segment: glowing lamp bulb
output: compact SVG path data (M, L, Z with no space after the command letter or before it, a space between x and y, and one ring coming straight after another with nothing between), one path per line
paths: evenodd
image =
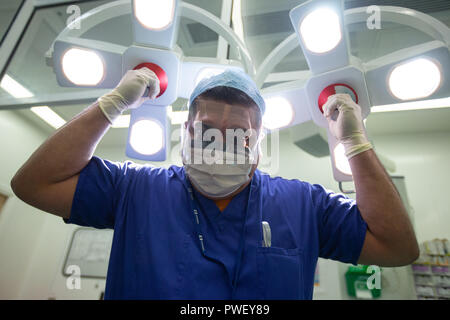
M441 83L441 72L438 66L431 60L423 58L419 58L399 65L393 69L389 76L389 87L392 94L399 99L404 100L408 100L424 98L430 96L437 90Z
M338 170L344 174L348 175L352 175L352 173L350 165L348 160L345 154L345 149L342 143L340 143L335 147L334 152L334 157L335 165Z
M164 132L162 126L157 122L153 120L145 119L147 120L140 120L134 123L131 128L130 137L130 144L133 149L137 152L143 155L152 155L157 153L163 148L164 144Z
M137 20L146 28L154 30L161 30L167 28L172 22L174 18L175 8L175 0L134 0L134 14Z
M294 117L294 110L292 106L289 101L284 98L280 97L272 97L265 100L266 108L262 121L265 128L272 130L284 127L289 125L292 121Z
M157 97L159 97L166 91L168 84L168 78L166 73L161 67L156 64L152 63L142 63L140 64L134 68L134 70L143 68L145 67L151 70L155 73L159 80L160 84L160 91Z
M329 8L320 8L309 13L300 23L299 30L303 41L307 49L314 53L325 53L335 48L342 39L341 26L338 14Z
M93 51L79 48L71 48L65 52L62 57L62 71L67 79L76 85L93 86L98 84L103 80L105 70L103 61L98 54Z

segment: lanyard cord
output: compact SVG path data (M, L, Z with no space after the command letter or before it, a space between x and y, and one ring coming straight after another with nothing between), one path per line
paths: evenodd
M244 216L239 246L238 251L236 258L236 263L235 267L234 278L231 284L232 292L231 299L233 299L235 295L238 280L240 272L240 268L242 260L244 248L245 240L246 223L249 209L249 205L252 191L253 178L250 184L250 188L245 211ZM199 210L196 198L194 194L192 185L186 176L187 187L192 208L195 219L195 225L197 233L201 246L202 252L205 257L210 258L206 255L206 251L204 243L204 238L201 232L199 216Z
M192 186L186 177L186 180L188 184L188 190L192 208L195 219L195 224L197 235L199 239L200 242L203 255L205 255L205 251L204 240L203 236L201 232L199 217L199 212L196 201L194 197Z
M231 299L234 299L235 294L237 286L237 282L239 277L240 272L240 268L242 260L245 242L246 225L249 208L250 199L251 199L252 190L253 178L250 184L250 188L245 211L243 223L241 236L239 249L238 251L238 255L235 268L234 280L232 286L232 294Z

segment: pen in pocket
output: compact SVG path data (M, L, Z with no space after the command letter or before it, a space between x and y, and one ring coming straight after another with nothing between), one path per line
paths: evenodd
M269 223L266 221L262 221L263 240L262 246L265 247L271 247L271 231Z

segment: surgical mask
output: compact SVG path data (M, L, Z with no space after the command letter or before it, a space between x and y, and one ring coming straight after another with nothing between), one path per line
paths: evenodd
M254 152L247 148L234 148L233 152L217 150L212 151L201 147L192 147L192 141L187 129L183 138L182 159L187 174L193 185L202 193L212 198L225 198L232 194L249 181L251 177L252 165L254 160ZM228 163L227 159L234 159L233 163Z

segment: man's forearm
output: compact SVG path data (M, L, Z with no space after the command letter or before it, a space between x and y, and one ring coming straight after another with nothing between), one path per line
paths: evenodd
M56 183L67 179L79 173L86 165L90 159L98 143L109 127L110 124L95 102L58 130L43 143L31 156L16 174L12 182L19 180L25 182L29 185L42 185Z
M356 189L356 201L361 214L366 222L371 233L379 242L392 249L393 252L402 252L413 255L417 250L417 242L412 225L409 218L400 196L390 178L373 150L368 150L353 157L349 160L352 171Z

